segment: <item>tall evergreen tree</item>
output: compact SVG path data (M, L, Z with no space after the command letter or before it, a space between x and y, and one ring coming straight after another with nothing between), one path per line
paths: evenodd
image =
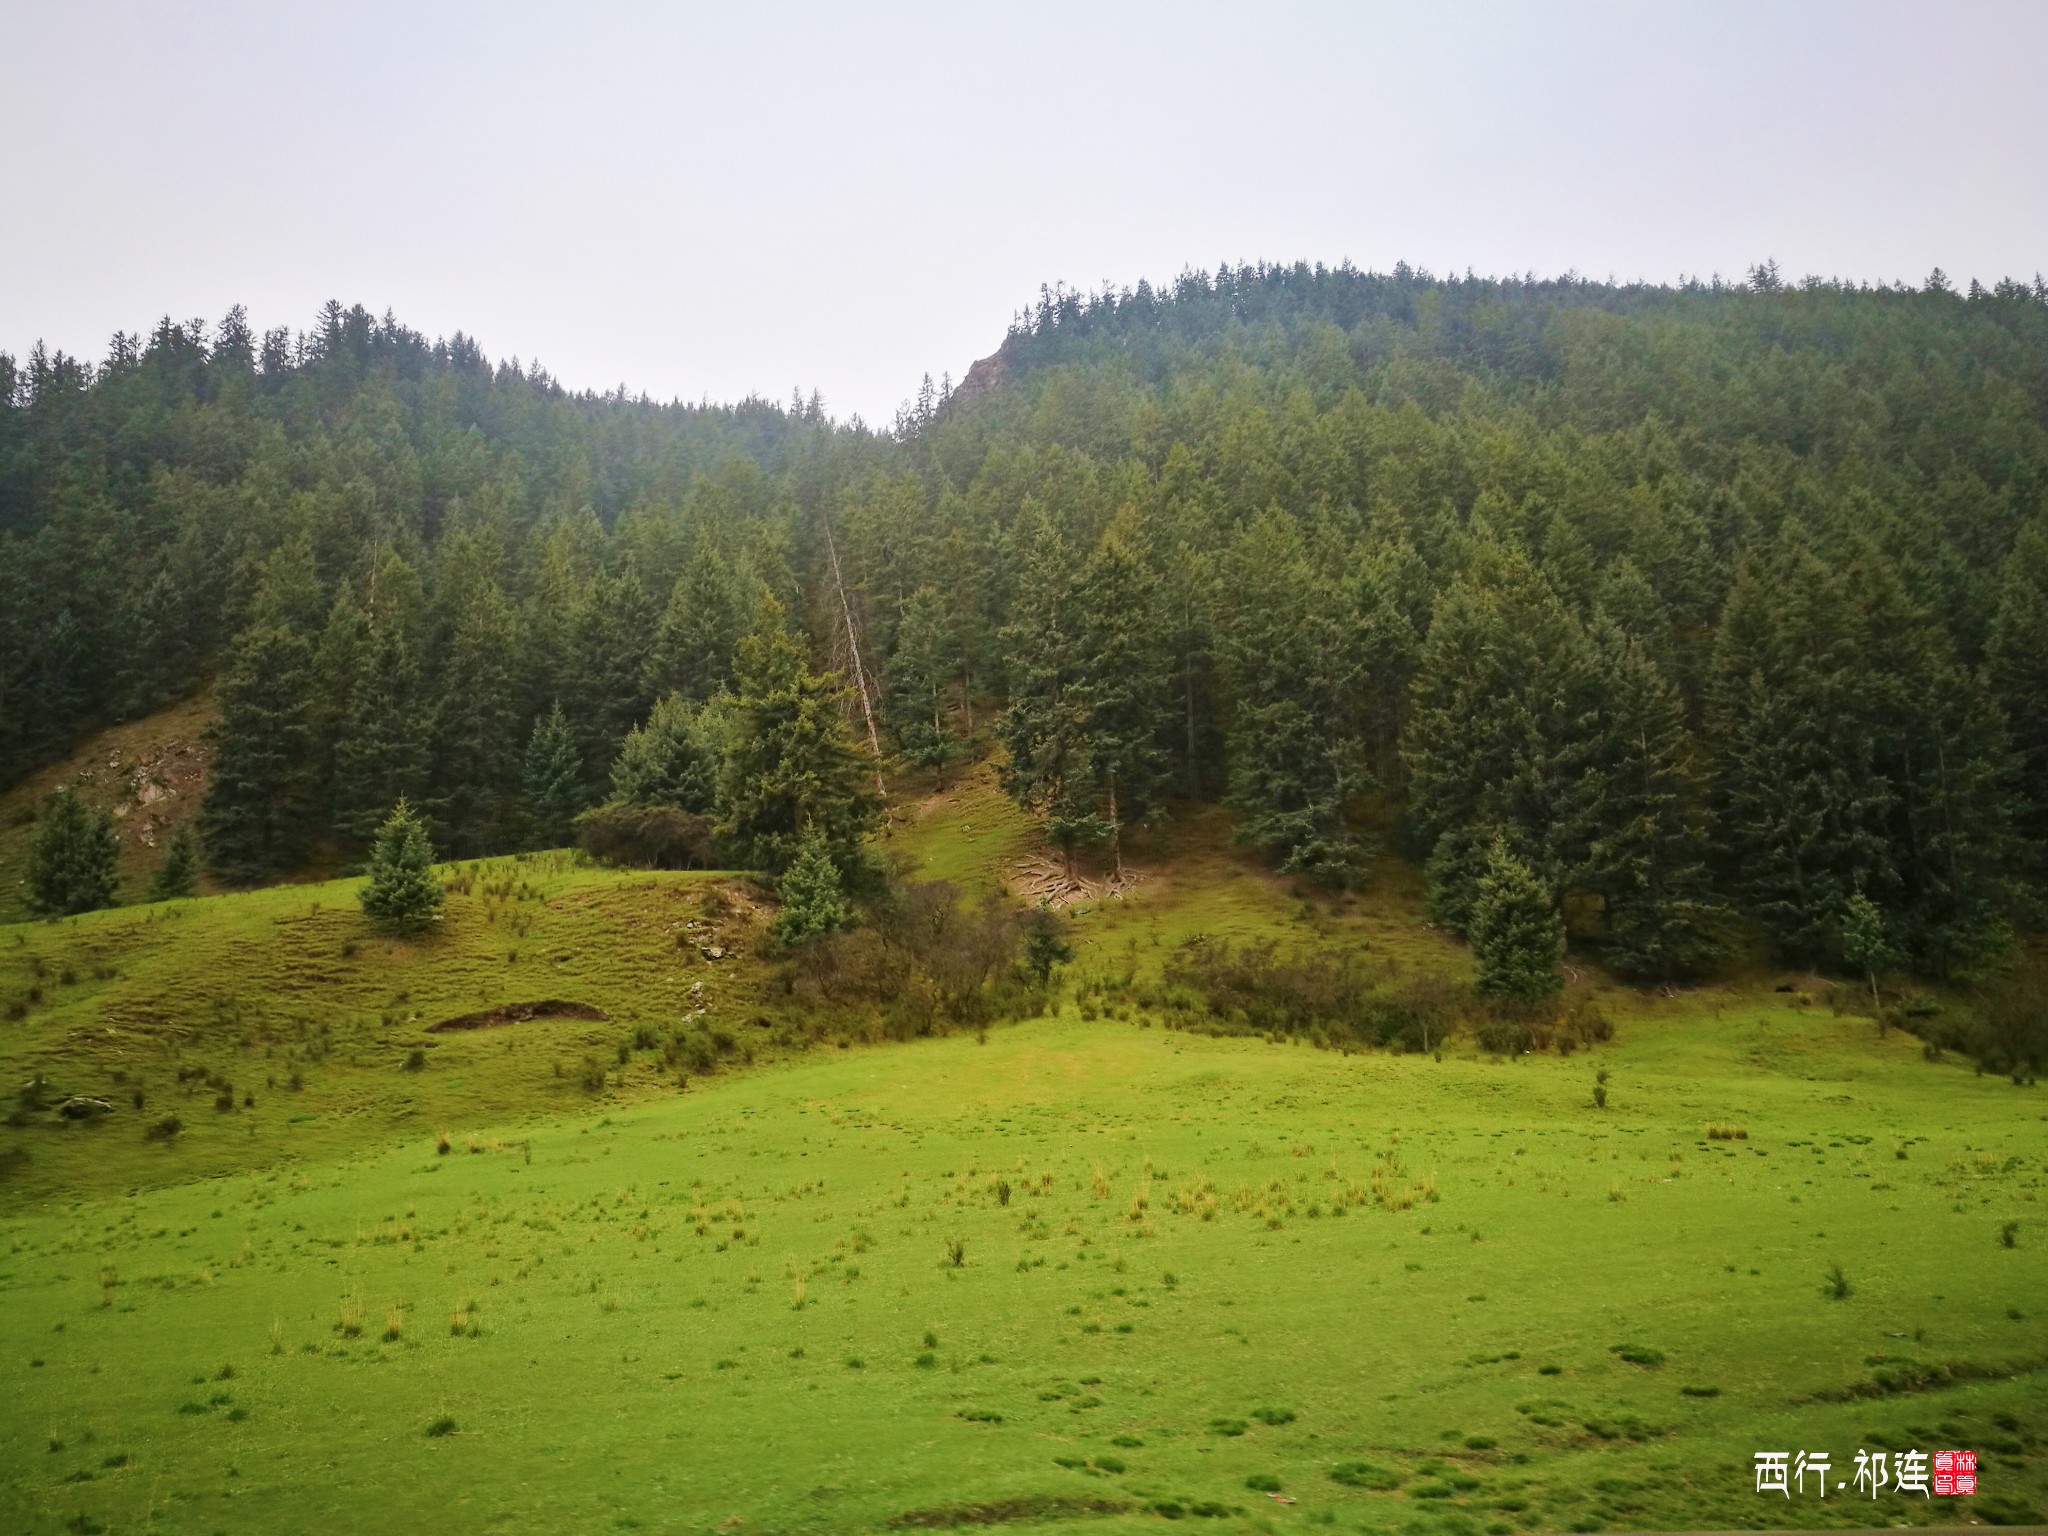
M647 688L655 697L676 690L689 699L703 701L733 683L735 651L749 619L743 585L706 531L698 530L689 559L667 597L648 662Z
M1110 524L1079 573L1073 593L1079 617L1076 700L1084 714L1087 758L1100 820L1110 841L1112 859L1120 865L1123 828L1149 819L1160 808L1167 784L1169 728L1172 721L1169 661L1155 623L1160 583L1143 555L1135 509L1126 507Z
M948 697L963 668L949 603L937 589L926 584L912 592L896 628L895 648L883 673L885 712L903 758L916 766L936 769L943 788L945 768L964 754L965 744L947 725Z
M2004 713L2016 759L2014 783L2018 801L2016 830L2023 841L2019 852L2034 874L2037 904L2048 903L2048 522L2037 521L2023 532L2001 570L1995 611L1986 648L1986 671L1993 698Z
M1104 831L1095 816L1087 750L1085 698L1078 696L1080 639L1072 556L1065 539L1052 519L1042 516L1024 543L1010 623L1001 636L1008 674L1008 706L998 726L1007 757L1000 768L1003 785L1017 802L1045 818L1048 837L1070 858L1076 845Z
M519 658L518 631L513 611L485 558L480 541L464 537L457 542L441 572L436 595L440 640L440 693L433 714L436 793L452 851L459 856L500 850L516 835L519 776L518 704L515 671Z
M618 803L646 806L668 806L706 816L715 810L719 761L714 745L699 728L700 710L678 693L670 693L655 704L647 721L629 733L611 771L611 797Z
M112 817L102 808L88 806L74 790L65 789L50 798L30 849L27 884L30 905L41 914L70 915L114 905L118 848Z
M416 576L403 558L387 550L372 579L369 607L358 606L345 584L323 638L321 658L331 737L331 813L333 826L344 837L366 844L382 823L395 797L418 807L428 794L434 724L418 657L423 602Z
M1413 688L1412 713L1402 746L1414 816L1430 846L1431 908L1437 919L1462 932L1489 850L1492 832L1499 830L1547 888L1562 891L1584 876L1592 833L1586 780L1601 712L1598 664L1582 627L1526 561L1507 559L1492 580L1460 580L1439 599Z
M1299 872L1332 885L1347 885L1361 872L1365 845L1346 822L1347 802L1370 783L1360 736L1360 659L1343 589L1313 569L1297 523L1277 511L1264 514L1241 534L1229 572L1231 620L1224 641L1226 670L1235 704L1228 744L1230 767L1228 802L1241 812L1240 836L1266 849L1287 873Z
M523 761L524 812L530 846L545 848L566 847L573 841L575 817L587 804L581 755L574 732L558 703L536 720Z
M231 649L220 687L220 718L214 732L214 758L202 815L204 842L210 867L228 883L249 883L290 871L308 855L316 828L314 738L310 717L315 678L311 648L300 633L281 624L258 622L239 636Z
M731 739L720 776L721 836L737 856L753 867L776 873L788 868L805 836L821 839L844 883L855 889L872 878L872 864L863 842L880 820L880 804L868 785L869 765L850 743L841 706L844 691L835 677L812 672L802 640L787 629L780 602L764 595L753 632L740 641Z
M1011 706L1001 728L1011 756L1004 777L1014 797L1044 815L1050 840L1068 854L1082 842L1104 842L1120 866L1122 829L1155 813L1166 785L1168 729L1172 721L1169 662L1151 622L1158 586L1134 540L1134 517L1128 513L1113 521L1088 559L1075 571L1059 531L1048 522L1035 538L1020 583L1016 618L1007 633L1012 671Z
M1706 862L1702 792L1694 777L1680 698L1638 639L1604 619L1593 630L1606 680L1595 755L1584 783L1593 802L1582 809L1590 831L1585 883L1605 900L1606 959L1627 976L1665 980L1700 974L1722 951L1714 930L1720 914Z

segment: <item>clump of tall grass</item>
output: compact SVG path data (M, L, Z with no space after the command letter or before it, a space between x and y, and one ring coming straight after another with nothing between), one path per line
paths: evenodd
M359 1291L352 1290L340 1300L336 1328L347 1337L355 1337L361 1334L365 1320L365 1306Z
M1748 1140L1747 1128L1739 1123L1708 1123L1704 1130L1708 1140L1729 1141Z

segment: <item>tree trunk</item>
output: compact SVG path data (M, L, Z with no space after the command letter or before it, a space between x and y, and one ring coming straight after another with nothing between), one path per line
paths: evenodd
M875 761L875 779L878 796L886 801L886 790L882 769L882 758L869 688L834 541L829 524L829 516L820 508L820 518L827 545L836 591L842 611L854 675L870 745Z

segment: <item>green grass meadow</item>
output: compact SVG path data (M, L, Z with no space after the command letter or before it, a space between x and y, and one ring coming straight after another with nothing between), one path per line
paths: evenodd
M1770 983L1662 997L1612 989L1615 1042L1571 1057L1340 1053L1076 1012L909 1043L803 1046L779 1024L744 884L725 876L614 874L546 856L459 870L440 931L409 943L368 934L345 881L0 929L0 1002L40 995L0 1027L0 1067L115 1101L114 1114L75 1125L44 1113L0 1136L17 1153L0 1193L0 1531L872 1531L1015 1524L1044 1528L1473 1532L1867 1526L2038 1520L2048 1501L2048 1229L2041 1218L2048 1103ZM1393 868L1354 911L1316 914L1194 826L1131 899L1082 916L1079 973L1149 963L1186 932L1342 932L1421 966L1464 963L1413 911L1412 873ZM1754 1451L1826 1451L1846 1481L1857 1449L1977 1449L1983 1490L1974 1501L1756 1494ZM928 870L986 804L971 785L898 829L904 855ZM721 1026L736 1042L697 1073L632 1044L642 1023ZM437 1033L440 1019L548 998L604 1012ZM947 853L960 880L998 874L1013 833L991 818L989 858Z

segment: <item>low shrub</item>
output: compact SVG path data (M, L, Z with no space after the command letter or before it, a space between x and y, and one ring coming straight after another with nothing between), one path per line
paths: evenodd
M671 807L611 803L583 812L576 820L577 845L603 864L665 869L713 868L720 862L718 849L708 819Z

